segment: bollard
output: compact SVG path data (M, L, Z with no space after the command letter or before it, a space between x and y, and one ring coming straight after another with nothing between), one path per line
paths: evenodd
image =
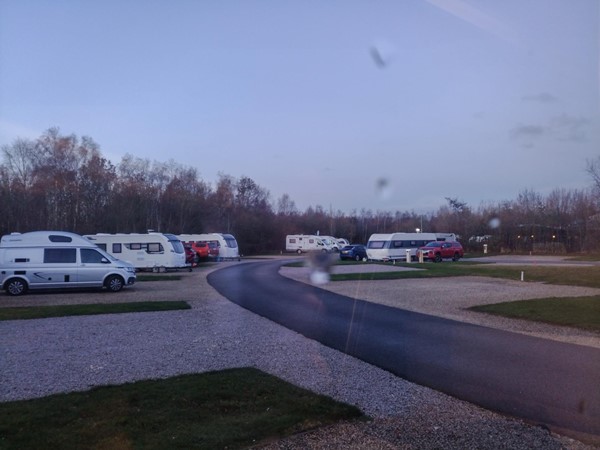
M424 263L424 256L423 251L419 251L418 254L419 252L419 263Z
M486 254L488 253L488 244L484 244L483 247L483 253Z
M524 281L524 271L521 271L521 281Z
M412 261L411 256L411 251L410 249L406 249L406 262L409 263Z

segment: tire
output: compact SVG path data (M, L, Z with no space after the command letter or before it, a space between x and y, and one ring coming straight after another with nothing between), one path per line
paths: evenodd
M124 281L120 276L116 275L112 275L107 278L105 282L105 286L109 292L118 292L122 289L124 285Z
M299 255L302 254L302 250L300 249L298 249L297 252Z
M459 260L460 259L460 255L457 253L455 253L452 259L455 262Z
M440 253L436 253L435 255L434 262L438 263L441 262L442 262L442 258Z
M28 289L27 283L23 280L19 278L12 278L7 281L4 286L6 290L8 295L13 296L18 296L22 295L26 293Z
M361 260L361 259L360 255L356 255L354 258L357 262Z

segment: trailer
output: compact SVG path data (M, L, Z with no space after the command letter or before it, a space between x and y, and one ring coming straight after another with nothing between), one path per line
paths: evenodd
M203 234L181 234L176 236L179 240L185 244L189 244L192 248L199 243L208 243L210 247L209 252L209 258L214 258L217 260L240 260L240 257L238 243L233 235L225 233L205 233Z
M164 272L170 269L176 269L189 268L186 259L185 251L183 245L175 235L166 233L151 232L147 233L120 233L112 234L102 233L91 235L85 235L85 237L102 249L115 257L122 259L131 263L137 270L142 271Z
M416 259L418 248L438 239L435 233L409 233L400 232L388 234L373 234L369 239L367 245L367 256L368 260L377 261L388 261L403 260L407 261L407 251L409 252L411 260Z
M99 248L87 239L74 233L59 231L36 231L25 233L13 233L3 236L0 241L0 288L6 291L9 295L16 296L24 294L29 290L41 289L86 288L105 288L111 292L118 292L125 286L133 285L136 280L135 269L131 264L113 257Z
M296 252L299 254L311 251L331 252L335 249L329 240L317 235L286 235L286 252Z

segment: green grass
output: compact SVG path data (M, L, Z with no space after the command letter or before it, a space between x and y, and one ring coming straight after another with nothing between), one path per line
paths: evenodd
M482 305L469 308L474 311L514 318L565 326L575 327L600 333L600 295L591 297L559 298L550 298L526 300L486 305Z
M579 266L575 267L557 266L537 266L533 265L521 266L511 266L488 264L483 265L470 262L444 262L442 263L400 263L395 265L399 267L409 267L423 270L413 271L382 272L347 274L332 274L331 281L357 280L377 280L415 278L449 277L464 276L483 276L519 280L523 271L525 281L543 282L552 284L582 286L600 288L600 266Z
M145 302L111 303L101 304L61 305L49 306L0 308L0 321L7 320L18 320L87 315L109 314L139 312L165 311L176 310L191 309L190 305L184 301L147 301Z
M56 395L34 400L0 403L0 448L8 450L29 448L70 450L86 448L109 449L229 449L244 448L295 433L349 419L365 418L358 409L297 387L255 369L246 368L174 377L170 379L143 381L117 386L102 387L83 392Z
M181 275L159 275L141 274L137 273L139 274L136 274L136 282L159 281L176 281L181 280Z

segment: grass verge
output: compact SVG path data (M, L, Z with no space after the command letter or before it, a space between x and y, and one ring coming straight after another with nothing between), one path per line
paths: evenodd
M575 327L592 331L600 332L600 295L590 297L560 298L549 298L526 300L470 307L470 310L512 318L516 318L558 325Z
M262 442L344 420L364 417L357 408L302 389L255 369L246 368L174 377L170 379L143 381L117 386L102 387L83 392L56 395L34 400L0 403L0 445L3 449L52 448L65 450L87 448L202 449L245 448Z
M516 266L482 265L464 262L445 263L400 263L395 265L399 267L408 267L421 270L390 272L335 274L331 276L331 281L358 280L379 280L413 278L453 277L460 276L484 276L516 280L520 280L523 271L525 281L547 282L551 284L580 286L600 288L600 266L579 266L575 267L559 266L536 266L532 265L522 266Z
M160 281L177 281L181 280L181 275L159 275L141 274L137 273L136 276L136 282Z
M0 321L9 320L18 320L87 315L109 314L139 312L147 312L191 309L191 307L186 301L148 301L144 302L110 303L102 304L63 305L28 307L20 307L0 308Z

